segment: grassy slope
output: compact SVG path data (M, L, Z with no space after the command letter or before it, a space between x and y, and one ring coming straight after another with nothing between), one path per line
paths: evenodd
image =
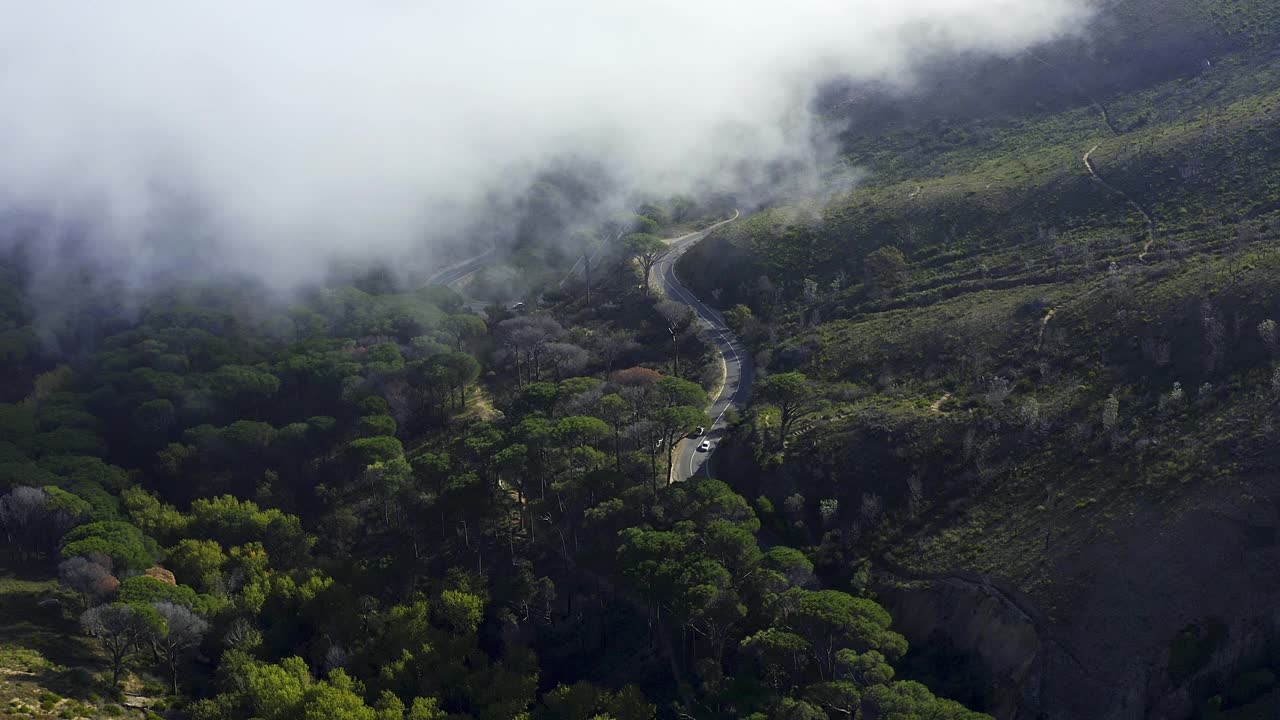
M1180 381L1189 392L1208 381L1224 387L1205 401L1224 400L1247 424L1267 411L1267 402L1254 403L1246 389L1265 387L1269 378L1252 328L1278 310L1271 301L1280 294L1276 198L1280 198L1280 147L1274 121L1280 102L1275 66L1251 67L1241 63L1230 69L1234 77L1172 83L1116 105L1136 108L1193 107L1194 98L1230 96L1220 105L1201 104L1195 116L1169 119L1115 139L1083 127L1078 112L1047 119L1022 135L1004 139L967 173L932 179L912 202L962 205L993 233L913 250L909 277L892 297L868 301L857 287L828 302L831 312L852 316L798 333L791 343L813 349L805 368L821 376L876 385L885 366L893 369L891 396L915 403L952 391L951 407L978 403L988 387L984 380L997 373L1022 382L1004 403L1013 408L1033 396L1058 427L1090 421L1109 393L1118 392L1127 417L1153 420L1155 396ZM1140 474L1147 487L1186 478L1188 470L1213 473L1219 430L1201 421L1209 406L1186 405L1179 413L1134 431L1145 446L1168 448L1077 468L1078 448L1045 439L1047 458L1033 459L1016 474L1031 481L1065 464L1083 476ZM1161 231L1144 263L1136 258L1146 237L1142 224L1087 179L1079 155L1100 141L1095 157L1112 182L1152 209ZM993 188L990 199L971 199L976 187L1010 185L1008 197L1059 196L1061 228L1053 245L1028 248L1033 239L1022 234L1045 216L1011 207ZM1230 329L1228 369L1208 373L1202 365L1208 350L1196 313L1207 297L1232 326L1240 313L1243 327ZM1145 362L1133 350L1148 336L1177 346L1167 367ZM865 191L883 209L908 192L909 182ZM933 566L956 560L945 555L973 544L945 542ZM1040 332L1048 307L1056 307L1039 352ZM1010 517L1007 488L998 499L1000 517ZM1027 510L1042 504L1043 494L1032 491ZM1089 201L1111 212L1088 213ZM1252 218L1241 239L1240 217ZM989 523L979 523L991 548ZM1191 165L1196 173L1185 179L1180 169ZM1010 557L1027 557L1014 543Z
M61 589L56 580L25 578L0 570L0 718L56 718L143 717L142 713L100 695L96 689L100 684L95 676L107 670L96 648L78 630L74 615L78 600ZM136 697L127 701L135 704Z
M855 552L891 552L898 563L918 572L973 570L1014 579L1056 623L1069 623L1137 526L1174 548L1195 545L1183 524L1187 515L1226 502L1237 508L1269 489L1264 478L1275 463L1273 363L1254 328L1280 312L1280 57L1246 42L1202 72L1105 99L1123 134L1112 134L1092 105L1030 117L933 121L851 141L851 162L872 169L868 183L824 206L773 209L719 233L687 259L683 275L769 316L755 278L766 274L788 299L774 310L774 369L800 369L826 382L858 385L791 444L806 448L767 473L759 488L773 496L838 497L852 526L864 492L884 496L891 515ZM1229 34L1255 31L1275 15L1275 3L1215 2L1207 10ZM866 287L862 258L885 244L902 249L908 266L889 290ZM1092 147L1096 170L1150 213L1158 227L1148 255L1148 226L1124 199L1090 179L1082 158ZM906 479L922 478L927 501L917 515L907 511ZM1121 407L1114 433L1102 429L1103 403L1114 393ZM822 289L816 301L800 301L800 281L808 277ZM990 393L996 376L1008 379L1009 395L1001 400ZM1220 324L1219 338L1211 339L1206 315ZM1027 423L1027 407L1037 408L1038 422ZM1181 399L1171 400L1175 381L1183 388Z

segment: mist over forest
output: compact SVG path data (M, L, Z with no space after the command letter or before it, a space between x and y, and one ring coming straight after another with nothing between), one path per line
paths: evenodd
M1034 43L1078 31L1091 9L1077 0L880 3L815 0L785 6L767 2L660 2L625 4L564 0L541 3L492 0L476 3L276 3L236 13L219 3L133 3L117 8L6 3L0 101L9 111L0 120L0 212L35 217L33 245L51 260L77 257L136 286L172 273L247 273L284 288L315 280L336 260L377 258L427 267L437 260L435 249L490 234L509 241L530 187L544 174L561 171L604 179L595 193L573 199L573 222L580 228L634 205L642 193L757 192L784 167L788 183L815 186L834 161L827 125L813 115L810 102L823 81L838 77L909 86L920 63L951 53L1013 55Z
M1249 720L1280 717L1280 123L1280 0L737 0L212 3L0 3L0 718L90 720Z

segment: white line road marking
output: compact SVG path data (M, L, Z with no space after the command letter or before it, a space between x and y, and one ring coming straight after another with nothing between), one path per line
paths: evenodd
M717 348L725 371L725 381L717 397L711 404L711 409L723 402L723 407L708 429L708 435L721 425L725 414L741 391L743 378L742 363L736 345L727 335L728 329L712 310L699 300L679 280L674 271L675 264L688 248L695 244L719 226L738 218L741 214L736 210L734 217L701 231L671 241L671 249L664 254L660 276L666 286L685 304L695 310L701 320L713 330L718 338ZM728 383L729 365L725 347L732 356L737 373L733 390L729 392ZM699 454L695 446L690 455L688 477L694 476L694 466ZM713 442L706 453L705 467L710 478L710 457L717 445Z

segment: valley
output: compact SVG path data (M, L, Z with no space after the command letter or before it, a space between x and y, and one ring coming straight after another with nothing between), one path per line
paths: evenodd
M1059 24L1033 33L1024 8L961 3L934 11L883 6L885 51L842 55L850 42L809 27L810 47L774 44L814 8L791 8L784 23L754 23L776 11L745 7L668 72L665 53L623 72L632 29L657 48L703 20L700 6L660 27L577 14L564 27L592 29L612 44L539 22L564 10L550 5L520 21L589 53L558 84L507 86L525 67L466 72L418 87L413 43L391 44L386 74L351 72L378 95L425 94L334 138L335 176L303 141L308 192L217 203L199 185L105 174L149 201L111 209L99 227L71 211L76 192L35 210L1 184L0 256L0 717L203 720L1254 720L1280 709L1280 325L1280 5L1272 0L1110 0L1037 4ZM816 87L784 92L737 68L781 46L826 69ZM280 234L235 240L263 254L246 270L219 245L251 216ZM281 114L258 119L278 144L309 135ZM360 143L425 126L429 142L390 149ZM550 73L558 47L540 37L519 61ZM466 125L465 163L451 164L446 116ZM730 98L699 136L703 98ZM379 192L337 199L348 175ZM782 65L779 75L812 81L808 64ZM683 104L657 102L690 75ZM651 163L676 152L681 174ZM255 171L289 173L277 155ZM602 118L578 133L581 114Z

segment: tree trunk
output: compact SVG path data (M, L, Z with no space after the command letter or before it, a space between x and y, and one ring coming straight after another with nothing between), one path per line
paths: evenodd
M679 348L678 343L678 334L674 328L669 326L669 331L671 335L673 343L674 373L673 373L675 377L680 377Z
M655 501L657 497L657 477L656 462L657 454L656 449L650 449L651 463L651 482Z
M621 455L620 430L616 424L614 427L615 453L615 467L617 472L621 474Z

